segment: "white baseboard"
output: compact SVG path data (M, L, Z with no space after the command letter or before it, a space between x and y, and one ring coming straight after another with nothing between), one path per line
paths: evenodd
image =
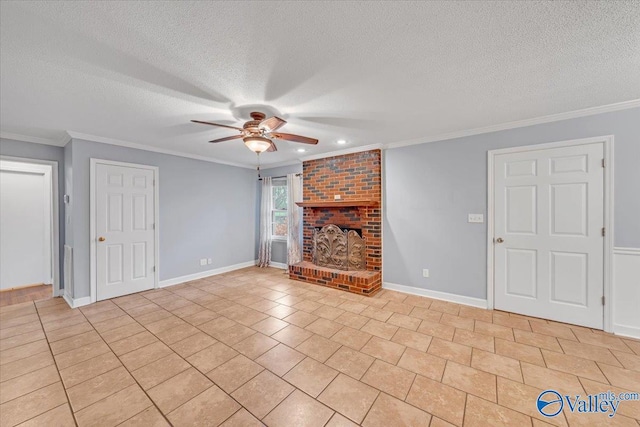
M464 296L437 291L403 285L387 282L383 282L383 289L387 289L420 296L456 303L480 308L487 309L487 300L471 297Z
M288 266L286 263L282 263L271 261L270 260L269 267L271 267L288 270Z
M640 328L631 326L616 324L614 323L613 327L613 331L615 335L623 336L638 339L640 339Z
M168 286L172 286L190 281L196 280L210 276L221 274L232 271L248 267L255 266L256 261L254 260L244 262L211 270L204 271L192 274L164 280L160 281L159 288L163 288Z
M76 308L84 306L91 304L91 297L85 297L74 299L65 293L62 297L67 303L71 308Z

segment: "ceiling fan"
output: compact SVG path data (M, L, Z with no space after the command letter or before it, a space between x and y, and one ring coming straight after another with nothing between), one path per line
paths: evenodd
M288 122L275 116L268 118L262 112L251 112L250 115L252 119L244 123L242 128L211 122L195 120L191 120L191 122L216 126L232 129L239 131L239 135L222 138L209 141L211 143L217 143L242 138L246 146L255 153L259 154L265 151L273 152L277 150L275 143L270 138L308 144L318 144L317 139L275 131Z

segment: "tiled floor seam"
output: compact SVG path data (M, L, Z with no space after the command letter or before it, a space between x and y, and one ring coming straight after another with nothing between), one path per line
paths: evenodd
M138 381L129 369L122 361L119 356L115 354L111 348L107 342L107 344L111 351L117 359L118 359L122 366L133 379L143 393L148 397L152 404L158 411L161 415L167 422L171 426L173 425L168 419L164 413L159 408L156 403ZM148 407L133 415L129 419L125 420L118 424L119 425L147 410L150 407ZM111 394L112 395L117 393L122 390L118 390ZM121 367L117 367L116 370ZM149 363L156 362L153 361Z
M274 410L296 390L300 390L302 392L306 394L310 397L315 400L317 400L317 399L310 395L309 395L295 386L295 385L284 379L284 375L286 375L286 373L281 377L267 368L261 365L264 370L265 370L275 375L280 379L293 387L293 390L280 402L266 414L261 418L257 418L259 417L257 415L252 413L257 419L261 420L265 418ZM207 375L208 372L203 372L199 369L193 365L187 360L178 354L172 349L171 349L177 356L181 358L193 368L208 378L209 378ZM243 408L251 413L251 411L235 399L232 395L221 388L221 390L237 403L238 403L241 409ZM256 374L256 375L248 379L236 388L236 390L240 389L243 386L257 376L259 374ZM195 396L190 399L171 411L172 412L176 410L186 404L197 396ZM145 327L144 325L140 324L143 328L153 335L162 342L163 341ZM300 363L305 359L303 359L297 363L286 372L288 372L293 369ZM208 333L194 325L191 325L197 328L204 333L210 336ZM210 379L215 386L220 388L220 386ZM203 393L210 388L206 388L208 389L204 390L197 395L199 395ZM235 411L234 413L230 415L227 419L233 417L231 416L235 415ZM162 307L162 309L173 314L168 310ZM181 373L179 373L171 377L172 378L180 374ZM170 378L166 380L164 381L163 382L163 383L169 380ZM287 345L283 343L279 343L285 345L285 346ZM211 346L209 346L205 348L209 348ZM228 347L232 348L234 347L230 346ZM328 387L329 383L325 388ZM227 344L223 343L221 343L225 345ZM286 346L289 348L292 348L288 346ZM327 405L322 404L325 406ZM255 332L258 333L258 331ZM205 349L200 350L201 351ZM260 321L256 322L257 323ZM224 328L227 329L229 328ZM217 341L220 342L222 341ZM296 349L291 349L294 350ZM152 363L154 362L149 362ZM148 365L143 365L146 366Z
M283 378L284 376L283 374L283 377L278 377L289 384L296 389L297 389L308 395L308 396L317 401L317 398L314 397L310 395L302 390L298 389L294 384L292 384L288 381ZM400 399L400 400L409 405L413 407L422 411L424 411L420 408L415 406L410 403L406 402L406 398L408 397L408 392L406 397L405 395L405 399ZM322 392L323 391L330 386L330 384L339 376L337 375L333 380L328 383L318 395L319 396ZM449 387L451 387L464 393L465 393L465 406L466 404L466 397L468 394L466 391L458 389L458 388L451 386ZM194 366L192 365L185 359L186 362L190 364L193 367L204 375L206 376L206 373L203 372L198 369ZM369 386L377 390L379 394L381 393L383 393L383 391L378 389L378 388L371 386ZM269 413L279 406L286 398L273 408L272 409ZM157 339L157 336L147 329L146 328L144 325L140 325L144 328L149 332L153 334ZM267 368L263 367L266 370L277 376L277 374L276 374ZM413 387L413 383L419 374L414 373L415 375L414 380L412 381L412 385ZM245 383L249 382L252 378L248 380L239 387L238 388L242 387L242 385L247 384ZM172 314L173 315L169 310L167 310L163 307L160 308ZM342 349L342 344L333 354L332 355L336 353L341 347ZM407 346L403 346L406 348L403 351L403 356L404 354L404 353L408 347ZM368 411L373 407L373 403L367 412L368 415ZM326 366L327 365L323 362L317 362L321 363ZM209 335L207 332L200 330L208 335ZM245 407L242 405L238 402L242 408L243 407ZM317 360L310 356L306 356L309 357L310 357L315 360ZM340 412L334 410L337 414L338 413ZM295 368L295 366L290 369L291 370ZM376 398L376 401L379 396L380 395L378 395ZM375 359L380 360L382 359L379 359L374 357ZM266 418L267 414L262 419ZM296 366L300 363L303 361L300 361ZM370 367L366 370L368 371L371 367ZM360 380L355 380L361 382L363 382ZM227 393L232 399L233 397L231 396ZM391 343L391 339L386 341L390 341ZM438 382L442 383L442 381L438 381ZM324 403L320 402L321 403L325 406ZM410 392L411 388L411 386L409 389ZM301 328L305 330L307 329L303 328ZM393 365L396 366L397 366L397 364ZM372 335L372 337L370 339L374 337ZM167 290L170 292L172 291ZM149 301L153 302L152 300ZM181 357L180 355L177 356ZM247 408L244 409L248 410ZM343 415L344 417L344 414L340 414ZM330 355L329 359L331 357ZM289 396L288 394L287 398ZM232 300L227 300L230 301ZM317 335L319 334L314 334ZM401 354L401 356L400 359L402 356ZM365 384L367 383L362 383ZM186 401L185 404L187 403ZM176 293L175 295L177 295ZM375 318L374 320L376 320ZM383 323L385 323L384 321ZM198 329L200 329L199 327ZM463 345L462 343L461 345ZM468 347L470 347L469 345ZM231 348L233 348L232 346ZM473 348L472 346L471 348ZM437 357L436 355L435 357ZM152 363L151 361L150 363ZM396 332L397 334L397 331ZM395 333L394 334L395 336ZM294 349L295 351L295 348ZM366 372L365 373L366 375ZM332 408L331 409L333 410Z
M289 393L276 405L266 414L261 418L260 418L256 415L252 413L261 423L265 419L274 411L288 398L297 390L298 390L304 393L305 392L301 390L292 385L293 389L290 393ZM334 410L311 396L310 397L313 399L324 406L337 413L338 412ZM248 408L244 408L244 406L242 406L243 408L251 413L251 412ZM286 380L282 380L286 382ZM287 382L289 385L290 383ZM309 396L308 394L306 395Z
M204 309L207 309L215 312L215 310L213 310L206 306L203 306L188 297L182 295L186 295L186 293L180 292L178 293L167 290L172 294L174 295L178 298L182 298L192 304L198 305ZM188 322L182 317L181 316L176 314L171 310L166 309L165 307L161 305L154 302L154 300L151 300L143 296L148 301L157 305L158 305L158 308L163 310L169 314L170 315L179 317L181 319L186 322L190 324L200 331L202 331L199 327ZM211 294L216 296L220 301L226 301L230 304L236 305L236 304L244 307L248 307L254 309L249 305L245 305L245 303L241 303L235 302L238 300L243 297L240 297L236 299L230 299L219 296L216 294ZM496 354L495 339L496 337L492 335L488 334L484 334L480 331L476 331L475 328L475 321L474 323L474 331L472 332L477 333L486 336L493 337L494 339L493 353ZM272 291L276 292L287 293L287 291L280 288L264 286L265 289L272 289ZM602 370L602 368L600 362L594 361L592 362L596 362L597 366L598 366L600 371L604 376L607 382L610 382ZM468 400L468 393L464 392L464 390L461 391L465 393L465 407L464 405L465 410L464 415L466 419L466 407ZM153 334L146 326L142 326L142 328L152 334L153 336L157 338L157 335ZM518 360L518 365L520 369L520 372L522 372L522 361L518 359L515 360ZM257 293L247 292L252 295L256 295L257 296L265 294L263 292ZM305 293L308 292L312 292L310 291L306 291L306 290L301 293L299 292L294 295L295 296L300 296ZM387 304L389 304L389 300L382 305L376 305L376 309L382 307ZM471 346L464 344L456 343L465 347L469 347L473 349L477 347ZM543 365L548 368L547 366L546 359L542 356ZM40 316L39 310L38 312L38 316L40 323L41 328L42 326L42 319ZM554 338L557 342L557 337L553 336L554 335L540 334L543 335L548 336ZM579 379L582 384L582 381L584 379L578 376L574 373L571 374L575 375ZM270 310L267 310L263 311L255 309L256 310L264 314L269 314L265 312ZM617 360L620 364L620 365L624 367L624 365L623 364L619 362L619 358L617 356L616 358L612 360ZM123 314L126 314L131 317L132 316L128 314L127 310L125 310L121 308L123 310ZM414 377L414 379L409 389L410 391L413 386L416 377ZM576 334L573 328L571 328L572 333L575 338ZM274 408L272 408L272 410L278 407L286 398L285 398ZM184 286L179 289L181 290L184 289L188 289L188 286ZM96 331L96 330L92 323L90 323L92 327L92 330ZM631 348L629 352L632 354L634 354L633 348ZM252 326L256 323L249 325L248 326L252 329L255 331ZM561 347L560 353L564 353L564 349ZM430 342L429 346L425 352L427 352L431 345L431 343ZM185 358L179 355L180 359L185 360ZM326 297L315 298L314 300L321 299ZM116 356L120 362L121 362L120 356ZM404 350L403 351L403 355L406 351L406 345ZM195 289L199 289L198 287L194 286L192 287ZM464 316L460 316L461 313L456 314L461 317L465 317ZM581 342L578 338L575 342ZM496 379L497 382L497 375L493 374ZM269 301L276 302L272 299L269 299ZM442 317L441 317L439 322L436 323L441 323ZM134 319L138 324L140 324L135 318ZM268 371L271 372L268 368L264 368ZM295 368L295 366L290 368L290 370ZM438 382L442 383L442 378ZM388 318L387 321L383 322L388 324ZM328 299L330 297L333 298L332 296L327 296ZM442 311L441 313L446 313L446 311ZM49 350L51 353L51 349L49 345ZM194 366L191 364L187 362L190 366ZM488 372L481 369L480 368L481 371L486 372ZM232 289L231 285L228 289ZM369 409L370 410L373 405L373 403ZM480 399L487 400L485 399L479 397ZM455 330L459 329L461 328L455 328ZM529 330L529 332L534 332L531 330ZM116 305L117 307L117 303L113 303ZM214 303L208 303L210 305ZM364 316L366 317L370 319L368 316ZM422 319L423 322L426 319ZM209 334L203 331L206 334L209 335ZM160 341L164 343L164 341L160 340ZM625 346L629 348L631 347L629 346ZM556 349L554 352L558 352ZM609 365L606 362L605 365ZM376 399L376 401L379 396L379 393L378 396ZM243 325L247 326L243 323L242 322ZM282 344L286 346L283 342ZM525 414L523 414L527 416L529 415ZM433 416L432 418L432 423L433 421ZM385 340L388 341L392 341L390 340ZM152 402L154 401L151 398ZM176 310L178 309L174 309L174 311ZM484 320L482 321L486 321L488 320ZM393 334L397 333L397 331ZM519 341L515 341L516 343ZM589 360L591 359L587 359L585 360ZM129 372L128 370L127 368L127 372ZM266 417L268 414L264 416ZM197 371L201 372L200 370ZM437 311L440 312L440 310ZM393 337L390 338L393 339ZM286 379L285 382L287 382ZM241 407L243 407L242 404ZM162 413L161 410L160 413ZM292 288L287 288L290 289ZM269 292L271 291L266 291ZM291 295L293 294L288 294ZM289 304L284 304L287 305ZM512 330L513 332L513 327ZM102 337L100 334L99 335ZM447 360L449 359L444 359ZM56 366L57 368L57 363ZM251 380L246 380L249 381ZM380 393L381 391L378 392ZM68 401L68 396L67 399ZM520 411L515 411L518 412Z
M378 395L377 393L376 397L364 415L361 422L358 424L360 425L364 422L372 409L373 408L380 397L384 392L380 390L378 390ZM403 400L402 400L403 402L405 401Z
M600 365L600 363L604 363L595 361L594 362L597 367L599 371L603 376L606 380L609 386L610 385L611 387L611 382L608 376L605 374ZM582 378L578 375L575 375L579 378Z
M131 372L127 367L122 361L119 356L114 353L111 347L104 339L99 331L95 329L94 325L81 310L81 314L85 317L85 320L90 324L93 329L98 335L102 341L108 347L110 352L117 358L121 365L109 371L110 372L121 367L124 368L138 386L143 393L148 397L152 404L169 424L171 427L172 425L166 417L147 393ZM99 400L86 407L88 407L109 397L123 390L123 389L112 392L109 396L103 397ZM146 407L141 411L133 415L126 420L122 421L121 424L147 410L150 407ZM81 384L96 377L94 377L81 382ZM75 413L72 408L72 412L75 421ZM101 374L97 376L103 375L107 372ZM77 420L75 425L78 425ZM76 384L75 386L80 384ZM65 392L66 394L66 387ZM68 396L67 394L68 401ZM70 407L70 402L69 400Z
M54 356L51 348L51 344L45 331L37 304L36 305L34 301L34 306L43 332L45 336L45 339L49 348L49 351L53 360L54 366L56 367L57 375L60 381L61 386L64 391L67 402L68 408L72 415L75 425L78 426L78 423L74 412L71 406L71 404L67 390L61 376L59 367L57 362ZM25 420L25 422L29 420Z
M157 405L156 403L142 386L131 372L122 361L119 356L114 354L122 364L125 369L132 377L136 383L150 400L159 412L168 423L169 425L173 425L168 418L168 416L170 413L175 411L197 397L211 388L209 387L199 393L177 407L171 410L168 414L164 414ZM207 373L203 372L192 364L188 360L177 353L168 345L163 341L155 334L146 328L146 326L138 322L134 317L130 315L124 310L127 316L131 317L134 321L148 332L152 334L157 340L165 345L170 349L172 353L176 355L186 362L192 368L199 372L203 375L208 378ZM166 379L160 383L155 385L155 387L168 381L173 378L183 373L185 371L182 371ZM221 389L228 396L236 402L240 406L239 410L245 407L229 394L225 391ZM148 363L137 368L136 370L144 367L161 359L162 358L154 360ZM216 387L220 388L213 380L209 379ZM166 308L161 307L161 309L166 311L174 315L170 311L165 309ZM227 418L227 419L235 415L236 411ZM134 417L139 414L136 414L131 417L132 419ZM199 328L198 329L205 333L206 333ZM192 326L197 328L197 326L193 325ZM248 383L253 377L251 379L247 380ZM127 354L126 352L122 355ZM147 345L152 345L151 343ZM162 357L167 357L166 355ZM246 382L242 384L243 386ZM140 348L147 347L145 346ZM209 348L210 346L205 347ZM118 303L113 303L116 304ZM127 338L122 338L125 339ZM127 420L123 421L124 422Z
M284 380L284 375L286 375L286 373L281 377L267 368L261 365L259 365L263 367L263 369L268 371L274 375L275 375L280 379L293 387L293 390L273 408L266 414L261 418L258 418L258 416L252 413L256 418L260 420L264 419L274 410L296 390L299 390L304 393L311 398L317 401L317 398L314 397L305 392L297 387L296 386L285 379ZM221 390L237 403L239 404L241 408L243 408L251 413L251 411L239 402L230 394L225 391L221 389ZM183 358L178 353L178 357L180 357L191 366L199 372L200 372L207 377L207 373L201 371L187 360ZM253 379L255 376L247 380L235 389L237 390ZM303 359L297 363L286 372L288 372L295 368L298 364L302 362L305 359ZM320 395L333 381L333 380L327 384L318 395ZM157 338L161 341L157 336L150 331L143 325L140 325L146 330L151 333ZM177 408L173 409L172 412L176 410L180 407L188 403L191 399L189 401L185 402ZM199 329L206 334L210 336L208 333L202 330L196 326L192 325ZM218 388L219 386L214 382L216 381L212 381ZM206 390L205 390L198 394L203 394ZM323 403L318 401L320 403L323 405L329 407ZM163 308L162 309L167 311L171 313L170 311ZM336 350L337 352L342 346L342 345ZM235 413L229 416L229 418L235 414ZM282 344L286 346L286 345L287 344L281 343ZM230 346L228 347L232 348L234 347ZM168 379L164 381L162 382L168 381ZM287 346L288 348L292 348L288 346ZM339 375L336 375L336 379L337 377ZM334 410L334 412L336 412L337 413L338 412ZM335 354L335 352L331 354ZM192 399L195 398L194 396ZM329 409L333 410L332 408ZM260 321L256 322L257 323ZM311 356L306 356L309 357ZM175 374L178 375L180 374ZM256 376L258 375L257 373Z

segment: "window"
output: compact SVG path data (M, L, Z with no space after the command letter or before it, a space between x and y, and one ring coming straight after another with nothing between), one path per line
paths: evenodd
M288 223L287 222L287 189L286 182L274 182L272 188L272 239L286 240L287 236Z

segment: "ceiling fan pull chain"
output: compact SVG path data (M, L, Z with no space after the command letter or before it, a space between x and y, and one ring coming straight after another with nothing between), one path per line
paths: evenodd
M260 170L260 154L261 153L257 152L257 166L258 178L261 179Z

